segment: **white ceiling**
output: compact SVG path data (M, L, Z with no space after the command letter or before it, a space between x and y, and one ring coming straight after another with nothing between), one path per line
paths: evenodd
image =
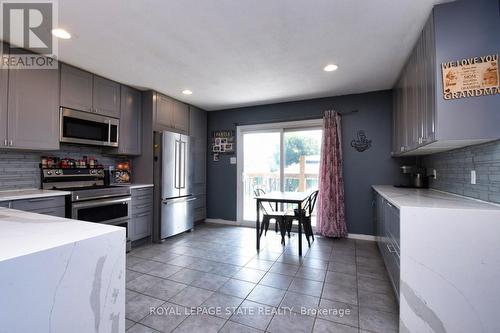
M59 26L67 29L74 38L59 43L59 56L61 60L120 82L145 89L153 89L202 108L210 110L364 92L391 88L433 5L441 0L213 0L59 0ZM339 65L338 71L327 73L321 69L330 62ZM180 92L185 89L193 90L193 95L187 97Z

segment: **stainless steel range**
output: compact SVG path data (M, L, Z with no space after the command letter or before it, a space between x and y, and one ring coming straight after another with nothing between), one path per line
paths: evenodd
M66 208L66 216L69 218L91 222L109 224L127 228L127 238L128 232L129 221L131 214L131 191L129 186L110 186L105 184L105 174L104 169L77 168L75 169L42 169L42 189L60 190L71 191L71 196L67 199ZM127 241L127 250L130 250L130 241Z

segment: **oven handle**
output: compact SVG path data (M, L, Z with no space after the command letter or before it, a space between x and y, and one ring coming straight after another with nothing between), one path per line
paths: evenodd
M109 146L111 143L111 122L108 120L105 121L108 123L108 140L107 142Z
M76 203L73 203L72 206L73 209L87 208L94 207L98 207L110 204L123 202L122 203L130 202L131 201L131 197L127 197L125 198L114 199L104 200L95 200Z
M113 225L118 226L126 223L128 228L129 221L129 217L125 218L124 218L113 220L102 222L102 224Z

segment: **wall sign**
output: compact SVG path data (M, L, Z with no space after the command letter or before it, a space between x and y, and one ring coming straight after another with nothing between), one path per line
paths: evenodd
M211 150L213 154L213 160L218 162L219 158L219 154L234 154L236 146L235 145L235 138L233 130L223 130L219 131L213 131L211 137L212 135L212 148Z
M443 95L446 100L487 95L500 94L500 90L498 62L498 54L496 54L453 61L442 63Z
M364 130L359 130L357 133L357 139L353 139L351 142L351 147L355 148L358 152L362 152L369 149L371 146L372 140L366 139L366 135Z

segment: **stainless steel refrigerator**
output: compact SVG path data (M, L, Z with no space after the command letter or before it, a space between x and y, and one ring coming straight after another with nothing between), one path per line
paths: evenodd
M158 242L166 238L192 229L194 224L194 202L197 198L192 195L193 167L193 158L192 139L188 136L172 132L164 131L162 132L154 132L154 170L155 198L154 202L155 206L155 213L153 229L153 241Z

